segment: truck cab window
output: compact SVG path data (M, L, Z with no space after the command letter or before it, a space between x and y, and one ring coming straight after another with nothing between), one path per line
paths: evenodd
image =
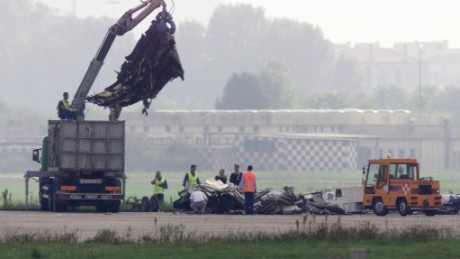
M387 181L387 177L386 177L385 173L387 169L387 167L386 165L382 165L379 167L378 180L377 188L381 188L385 185Z

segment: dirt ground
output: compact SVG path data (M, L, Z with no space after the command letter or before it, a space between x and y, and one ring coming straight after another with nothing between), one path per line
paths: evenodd
M305 215L254 215L250 216L242 215L195 215L175 213L149 213L123 212L115 214L92 213L86 212L57 213L45 212L32 212L0 211L0 236L11 235L18 233L42 232L59 233L66 231L77 231L82 240L94 237L98 230L105 229L111 229L122 235L129 229L134 237L140 237L146 234L152 234L161 226L170 224L176 226L181 224L185 226L185 232L209 233L215 235L224 235L229 232L264 232L273 233L297 229L297 221L300 228L322 223L333 224L339 222L343 226L355 226L369 223L385 229L390 229L420 225L446 227L451 228L454 233L460 233L460 227L458 223L459 215L437 215L433 217L428 217L422 214L402 217L397 214L390 214L385 217L380 217L373 215L321 216Z

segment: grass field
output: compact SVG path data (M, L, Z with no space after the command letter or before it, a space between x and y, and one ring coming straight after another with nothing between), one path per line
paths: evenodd
M136 243L114 244L80 243L76 244L48 243L28 243L24 244L16 243L0 243L0 258L351 258L352 251L363 250L367 252L367 258L415 258L419 259L430 258L459 258L458 240L412 241L398 241L332 240L328 241L310 240L287 240L285 241L267 241L245 242L237 241L227 242L195 243L191 242L179 243Z
M329 187L347 187L360 185L361 181L361 173L358 169L357 171L339 172L256 172L258 189L270 188L279 189L285 186L295 186L295 193L308 193ZM126 197L133 196L139 197L152 195L153 191L153 187L150 183L153 177L153 173L127 172L127 178ZM0 191L3 192L6 188L12 195L12 201L15 203L25 201L25 183L24 179L20 173L10 173L8 174L0 174ZM422 176L431 176L441 181L441 190L443 194L449 191L460 192L460 172L447 171L445 172L427 172ZM166 192L165 197L166 201L174 200L178 198L177 194L182 188L182 182L185 172L163 172L162 174L168 181L169 188ZM32 201L37 199L38 189L38 183L31 179L29 183L30 198ZM200 172L200 178L204 183L204 179L213 178L218 172Z

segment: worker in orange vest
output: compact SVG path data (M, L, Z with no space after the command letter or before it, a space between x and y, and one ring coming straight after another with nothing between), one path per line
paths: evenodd
M247 169L248 171L244 173L240 183L239 186L239 190L243 192L244 192L245 200L245 213L246 215L250 215L254 214L254 194L256 191L256 179L255 175L252 171L254 166L250 165L249 165Z

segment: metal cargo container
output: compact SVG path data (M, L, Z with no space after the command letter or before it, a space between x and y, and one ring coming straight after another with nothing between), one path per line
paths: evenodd
M124 171L124 166L125 125L124 121L69 121L61 120L59 121L49 121L48 130L48 138L49 142L48 151L48 171L101 172L120 172Z

